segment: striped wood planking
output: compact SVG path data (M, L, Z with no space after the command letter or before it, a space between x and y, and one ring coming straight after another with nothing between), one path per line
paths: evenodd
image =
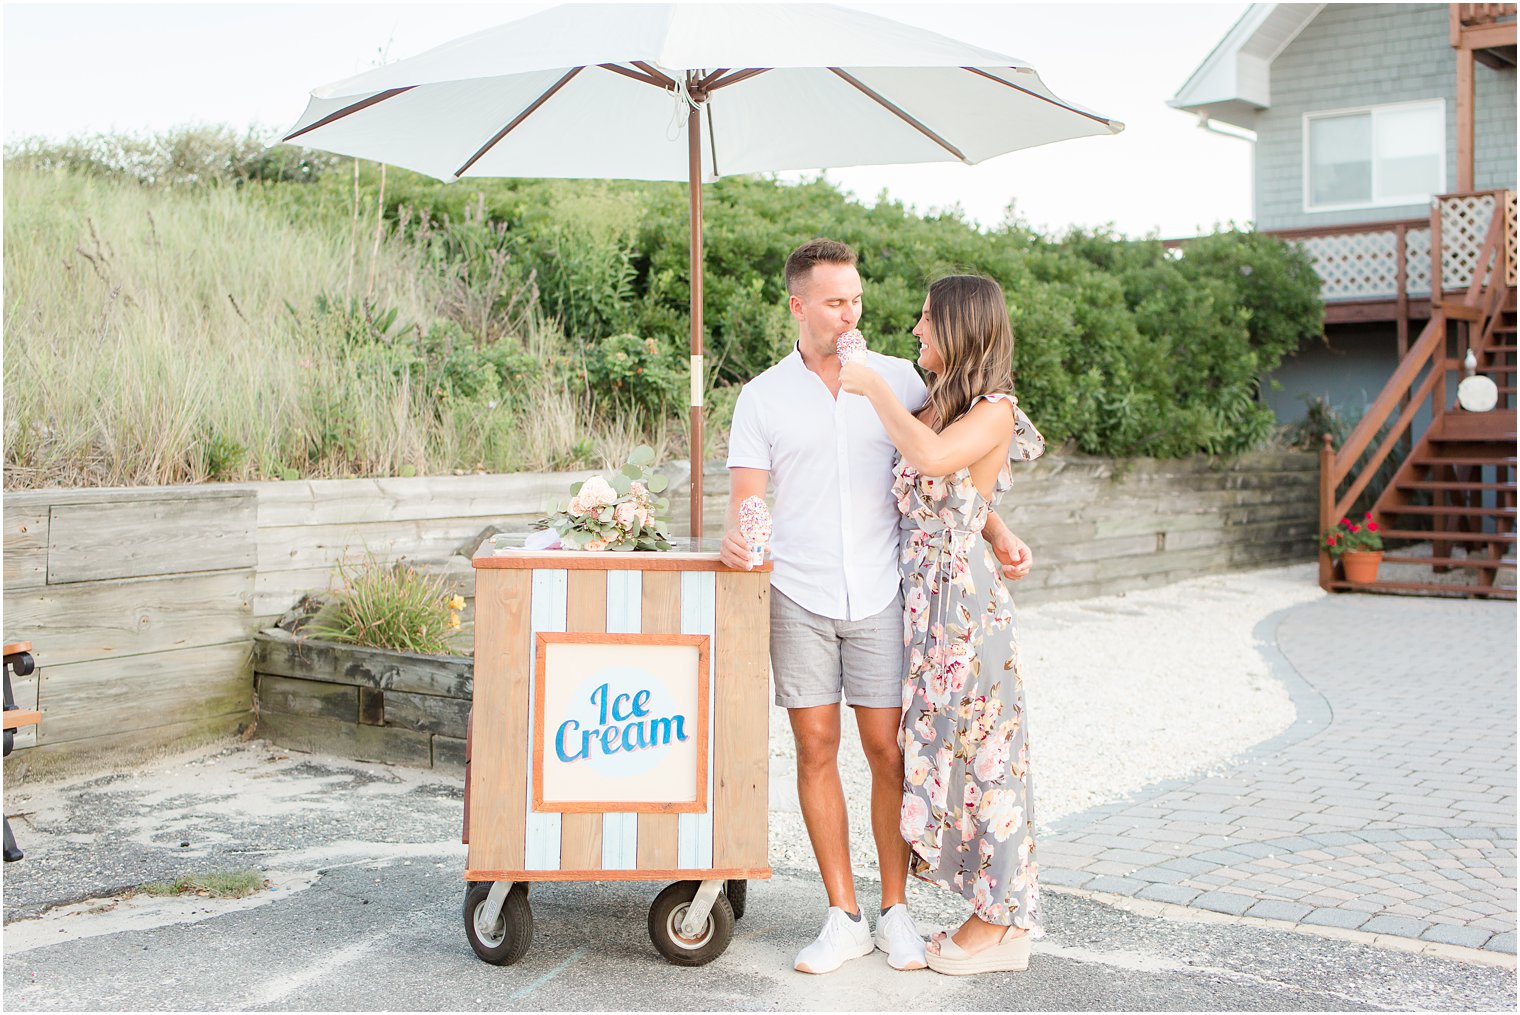
M640 633L642 608L642 579L645 574L637 569L607 572L606 632L611 633ZM605 812L602 817L602 868L609 870L625 870L637 867L638 814L633 812Z
M524 779L529 788L525 799L526 819L525 868L530 869L553 870L560 868L561 816L560 812L537 812L533 807L531 788L535 750L533 722L529 721L529 736L524 739L525 750L520 760L524 768ZM537 635L542 632L563 632L566 628L566 611L568 580L568 571L544 569L533 571L531 629L528 643L536 654ZM535 689L530 681L530 717L536 704L532 699Z
M608 573L604 571L569 570L567 589L566 630L572 632L606 632ZM561 820L560 866L565 869L595 870L603 868L603 815L599 813L564 813ZM478 574L488 573L488 569L481 569Z
M640 627L644 634L681 633L681 615L682 573L669 571L647 571L642 576ZM678 867L678 837L680 814L641 813L637 815L636 868L647 870L671 869Z

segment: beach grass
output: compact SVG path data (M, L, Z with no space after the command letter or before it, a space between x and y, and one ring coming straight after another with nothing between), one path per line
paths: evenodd
M423 251L376 224L374 208L358 210L351 227L336 228L333 215L295 221L248 190L263 184L152 188L121 178L11 166L5 176L4 450L6 488L145 485L288 478L326 478L594 467L617 462L637 443L653 443L664 455L685 438L676 425L627 419L605 424L594 414L591 396L548 371L527 378L515 404L445 397L400 363L400 336L446 317L453 282L424 264ZM556 323L530 312L512 341L540 363L576 354Z

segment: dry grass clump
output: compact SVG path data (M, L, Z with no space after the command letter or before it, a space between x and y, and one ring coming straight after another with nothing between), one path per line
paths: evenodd
M149 883L139 886L139 891L152 896L191 895L215 898L243 898L268 886L270 882L264 877L263 871L252 870L235 872L213 872L198 874L184 875L172 881Z

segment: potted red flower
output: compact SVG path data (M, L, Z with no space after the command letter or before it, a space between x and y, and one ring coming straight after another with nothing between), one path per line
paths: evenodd
M1342 564L1346 581L1358 584L1367 584L1375 581L1382 558L1383 544L1377 525L1370 512L1365 514L1362 522L1356 524L1346 517L1322 535L1322 548Z

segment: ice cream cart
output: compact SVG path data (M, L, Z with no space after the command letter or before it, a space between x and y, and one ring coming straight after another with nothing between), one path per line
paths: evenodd
M729 569L712 552L684 549L661 553L503 550L487 542L476 556L475 684L466 769L465 841L468 845L464 915L468 942L483 961L509 965L524 956L532 939L530 883L626 880L668 883L651 905L648 931L658 951L676 965L702 965L721 955L744 908L746 881L771 877L767 859L769 562L748 572Z

